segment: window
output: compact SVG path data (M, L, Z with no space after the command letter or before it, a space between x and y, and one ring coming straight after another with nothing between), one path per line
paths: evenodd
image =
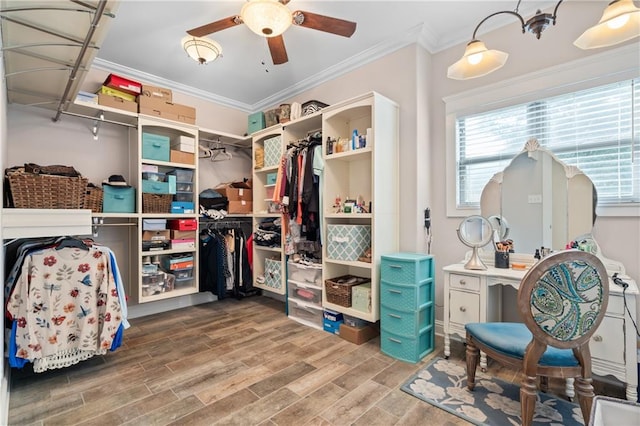
M456 117L455 126L456 150L456 203L458 208L477 208L483 187L494 174L504 169L515 155L522 150L526 141L533 138L567 164L575 165L591 178L597 188L599 205L618 205L630 203L640 203L640 124L640 78L624 81L484 112Z

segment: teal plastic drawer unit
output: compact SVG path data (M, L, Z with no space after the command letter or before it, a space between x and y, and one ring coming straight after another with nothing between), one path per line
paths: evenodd
M143 132L142 137L142 159L163 161L170 162L170 138L167 136Z
M434 260L432 256L414 253L398 253L381 256L380 297L381 313L380 317L381 337L381 349L383 353L404 361L416 363L435 349L435 329L434 325L435 317Z
M121 188L105 185L103 187L103 213L135 213L135 188L131 187L127 188Z

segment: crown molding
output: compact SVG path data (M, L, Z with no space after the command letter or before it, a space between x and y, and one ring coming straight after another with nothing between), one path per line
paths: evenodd
M287 100L301 93L365 65L409 45L417 42L426 36L425 43L431 47L434 39L432 35L426 33L422 24L414 27L409 30L355 55L291 86L259 101L251 105L240 102L189 86L169 80L131 68L98 58L94 60L92 66L101 70L129 76L129 77L174 90L194 97L249 113L263 110Z

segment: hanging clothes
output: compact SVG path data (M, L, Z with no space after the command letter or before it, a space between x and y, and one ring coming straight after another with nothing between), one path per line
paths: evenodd
M67 239L63 239L52 246L36 248L25 254L19 272L9 276L16 278L6 306L6 314L12 326L9 345L9 362L12 367L21 367L29 362L33 363L35 373L50 369L66 367L97 355L103 354L120 346L124 329L121 300L118 292L122 287L119 271L113 269L115 260L108 249L99 246L83 247L64 245Z

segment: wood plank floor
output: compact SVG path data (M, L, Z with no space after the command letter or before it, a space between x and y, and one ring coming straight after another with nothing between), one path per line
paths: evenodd
M468 424L457 417L423 402L401 391L399 386L434 357L442 355L442 338L438 339L436 350L416 365L396 360L380 353L379 337L359 346L323 331L312 329L287 318L284 314L284 304L266 297L255 297L239 301L229 299L132 320L132 327L126 331L123 346L115 352L88 360L68 368L36 374L27 370L12 370L9 417L10 425L279 425L449 425ZM519 373L491 363L489 372L508 381L519 381ZM624 395L622 386L596 387L597 392L619 397ZM461 360L465 357L463 344L454 343L451 358Z

